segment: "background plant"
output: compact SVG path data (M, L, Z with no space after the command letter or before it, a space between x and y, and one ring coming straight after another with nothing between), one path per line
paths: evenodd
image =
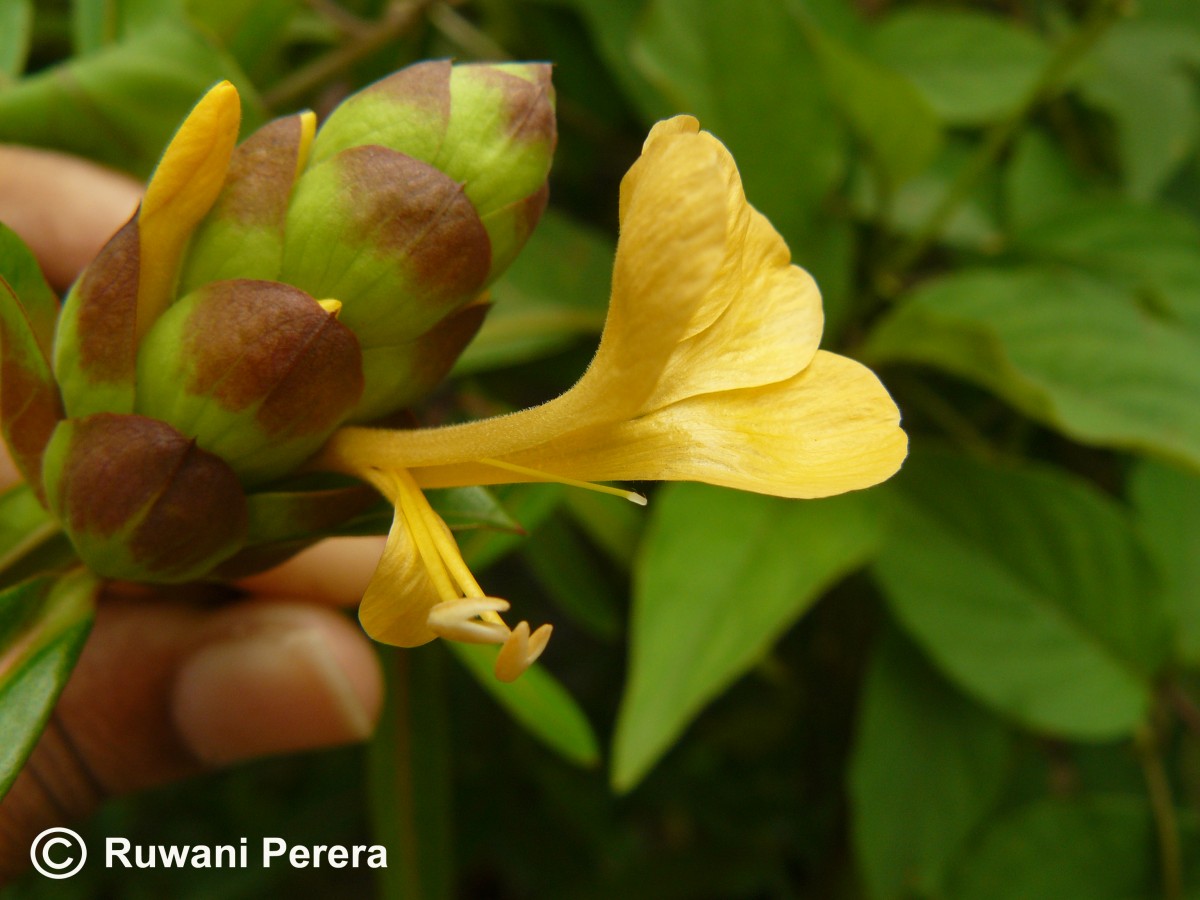
M170 133L204 88L225 77L239 86L249 127L306 104L324 112L337 98L415 58L544 58L556 63L560 135L550 210L521 258L494 290L495 310L435 403L482 411L523 406L558 394L585 366L604 314L619 181L652 120L691 111L736 154L751 201L770 217L823 288L828 319L825 345L875 366L902 408L914 450L899 478L878 489L823 501L793 502L685 484L652 489L648 513L603 497L534 485L494 492L529 536L479 529L463 537L464 551L500 593L554 609L558 630L545 666L568 690L535 689L493 705L439 647L391 654L393 707L373 748L269 763L108 806L88 831L164 843L276 834L296 843L364 842L373 827L394 846L382 891L391 896L1027 898L1197 896L1200 713L1194 700L1200 653L1200 163L1200 7L1188 0L933 2L822 0L480 0L476 2L80 2L63 4L0 0L0 139L66 149L146 175ZM81 896L248 896L349 886L346 870L110 873L94 868L66 885ZM36 897L47 887L29 878L13 892ZM395 747L409 747L412 766L396 765Z

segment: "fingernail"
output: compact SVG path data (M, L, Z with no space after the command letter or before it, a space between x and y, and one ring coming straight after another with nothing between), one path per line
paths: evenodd
M264 756L364 740L373 730L382 698L382 682L375 656L365 638L336 613L319 609L277 607L251 611L235 632L198 649L180 669L173 693L173 712L180 735L197 758L212 766Z

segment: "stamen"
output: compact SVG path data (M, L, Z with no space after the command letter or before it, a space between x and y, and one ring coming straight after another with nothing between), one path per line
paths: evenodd
M509 603L502 599L482 596L461 598L440 603L431 608L427 621L429 627L441 637L468 643L480 643L503 644L509 637L509 629L502 622L480 621L477 617L489 613L498 620L496 613L509 610Z
M514 681L536 661L545 649L553 627L546 623L531 634L528 622L521 622L511 631L498 613L509 610L508 601L485 595L468 568L449 528L433 509L410 473L404 469L387 470L371 467L361 474L396 506L441 601L430 608L426 620L428 628L441 637L466 643L501 644L495 664L495 677L504 682ZM584 487L600 489L598 485L579 484ZM549 475L546 480L558 480Z
M324 299L316 301L325 311L335 318L338 317L343 306L342 302L336 299Z
M497 655L494 671L498 680L505 682L513 682L530 667L540 656L546 647L552 632L552 625L543 623L531 636L528 622L523 620L511 631Z
M405 470L396 470L387 481L391 489L389 499L398 506L438 595L444 600L457 599L463 595L456 589L439 553L435 541L426 524L421 506L425 502L422 494Z
M646 497L635 492L600 484L577 480L491 458L481 458L477 462L523 475L538 481L551 482L621 497L640 506L647 506L647 501Z

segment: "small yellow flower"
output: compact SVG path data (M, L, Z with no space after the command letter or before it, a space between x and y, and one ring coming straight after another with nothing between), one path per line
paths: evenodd
M550 626L508 628L498 616L509 604L485 595L466 567L447 527L426 502L421 489L528 481L692 480L784 497L815 498L863 488L885 480L899 468L908 447L896 406L873 373L855 361L818 349L823 320L819 291L808 273L790 263L789 249L767 220L747 203L734 161L724 146L687 116L656 124L620 189L620 228L610 306L599 348L589 369L573 388L546 404L513 414L449 427L407 431L349 428L337 432L316 460L319 466L360 476L375 485L397 508L382 560L360 608L361 623L376 640L409 648L438 637L501 644L496 676L511 681L536 659L547 642Z

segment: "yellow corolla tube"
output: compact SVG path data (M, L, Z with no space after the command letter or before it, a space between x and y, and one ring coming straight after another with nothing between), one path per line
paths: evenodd
M692 480L790 498L814 498L865 488L887 479L899 468L908 448L896 405L871 370L852 360L818 349L823 323L820 293L808 273L791 263L788 247L769 222L747 203L735 163L725 147L690 117L682 116L657 124L621 186L620 227L609 310L597 354L576 386L548 403L509 415L443 428L400 431L348 427L336 433L317 459L320 466L368 479L397 505L396 520L383 559L359 612L369 634L388 643L412 647L436 636L499 643L498 676L514 678L541 652L549 635L546 625L531 634L525 622L510 631L498 616L508 603L485 596L469 575L444 524L427 505L419 489L526 481L598 482L628 480Z

